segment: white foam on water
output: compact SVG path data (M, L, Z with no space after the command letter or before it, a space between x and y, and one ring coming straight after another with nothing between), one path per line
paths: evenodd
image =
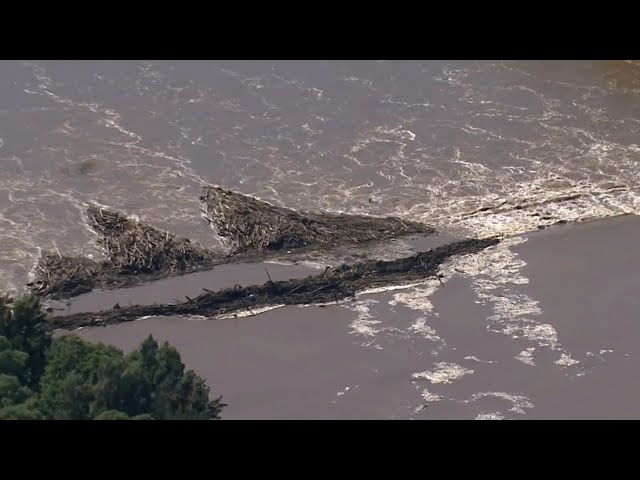
M533 354L535 351L535 347L530 347L526 349L525 349L515 356L515 358L521 362L531 366L535 366L535 362L533 358Z
M505 418L501 412L494 412L490 413L481 413L476 416L475 420L504 420L504 417Z
M465 356L464 359L467 360L474 361L478 363L493 364L498 363L497 361L483 360L482 360L475 356Z
M343 390L337 392L336 395L337 396L339 397L350 391L352 387L350 386L346 386ZM357 385L353 386L354 389L356 389L360 386L359 385L358 383Z
M423 285L429 282L429 280L425 280L425 281L403 284L380 287L371 288L358 293L359 296L366 295L376 294L399 290L406 290L414 287Z
M481 237L498 235L503 236L515 236L553 225L560 221L573 223L594 219L600 219L627 213L640 213L640 197L636 191L630 190L612 191L590 187L581 188L575 186L561 191L546 191L542 190L534 192L526 191L512 193L513 199L496 198L495 203L499 205L504 202L510 202L510 205L469 215L465 213L456 218L455 216L448 219L449 223ZM521 198L533 198L524 207L519 203ZM574 195L581 195L569 200L561 200Z
M571 355L565 354L567 353L562 353L559 359L555 360L555 364L563 366L569 366L578 365L580 362L572 358Z
M254 316L286 306L283 304L276 305L271 305L260 307L251 308L251 311L245 310L236 311L232 313L228 313L217 315L213 318L220 319L243 318L251 316Z
M427 324L430 317L436 317L440 314L433 312L433 305L430 300L430 296L436 291L440 284L437 280L430 278L418 283L402 286L401 287L402 292L393 295L393 299L387 303L391 306L401 305L412 310L424 313L413 321L404 331L404 338L411 338L412 334L416 334L428 340L440 343L439 349L442 349L446 344L433 327ZM392 290L387 288L385 291L389 291L398 290L397 286Z
M420 393L421 397L423 398L425 402L437 402L443 400L444 396L432 393L427 389L423 388Z
M537 301L518 289L518 285L526 285L530 280L521 273L526 263L511 249L527 240L522 237L506 238L499 244L476 254L460 257L454 260L456 272L470 279L474 290L481 304L491 307L493 312L487 319L487 330L504 334L516 339L523 339L534 343L536 348L546 347L561 353L566 353L560 343L556 329L552 325L536 320L543 313ZM519 360L529 358L520 354Z
M437 333L435 329L426 324L428 318L424 317L418 317L412 324L408 329L411 332L418 334L424 338L432 341L441 343L443 347L446 344L444 341Z
M347 308L357 313L357 317L350 325L351 330L350 333L361 335L367 337L373 337L381 331L378 327L382 322L374 317L370 312L370 307L379 303L379 300L368 299L364 300L361 300L354 303L346 304L342 304Z
M390 306L396 306L397 304L401 304L406 307L418 311L428 313L432 313L433 309L433 305L430 300L431 295L439 288L440 284L436 279L429 279L424 282L422 286L414 288L411 291L394 294L393 299L388 302Z
M515 339L524 339L535 342L541 347L547 346L553 350L558 350L558 338L556 329L551 324L533 324L515 325L506 325L501 331ZM527 322L525 318L522 322Z
M508 411L523 415L527 413L525 409L531 409L535 406L528 397L520 395L515 395L503 392L480 392L472 395L471 399L462 401L462 403L469 403L478 401L479 399L488 398L498 398L506 401L512 404Z
M440 362L435 364L437 368L412 374L412 378L415 380L426 380L433 384L448 384L465 376L473 374L475 370L467 369L455 363L444 362Z

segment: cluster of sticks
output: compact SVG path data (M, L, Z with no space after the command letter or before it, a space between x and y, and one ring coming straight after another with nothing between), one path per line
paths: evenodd
M319 249L341 245L383 240L411 234L430 234L436 232L433 228L421 223L408 221L393 217L373 217L361 215L354 215L302 212L270 204L252 197L215 187L206 186L200 199L205 203L205 217L221 236L229 241L235 253L287 250L308 247Z
M39 296L55 299L68 298L100 288L112 289L128 286L150 280L162 278L209 268L220 261L220 255L189 241L141 222L130 219L119 213L90 206L87 212L91 226L100 236L100 241L109 258L101 263L82 257L71 257L63 256L58 252L44 252L35 273L37 280L27 285Z
M211 268L215 265L239 260L252 261L285 250L304 248L308 250L321 250L342 245L379 241L405 235L435 233L434 229L421 223L406 221L393 217L381 218L356 215L342 215L319 213L303 213L269 204L248 196L212 187L205 187L201 198L205 204L205 217L232 246L231 255L221 255L189 241L113 211L91 206L87 212L90 226L99 234L101 243L109 258L100 263L84 258L61 257L60 253L47 252L43 255L36 273L37 281L28 285L39 295L52 299L68 298L99 288L112 289L138 284L147 281Z
M79 258L62 256L58 253L45 253L37 267L35 273L37 280L26 285L36 294L45 297L52 298L73 297L91 291L95 286L95 276L102 268L101 264L87 258Z
M213 261L219 256L197 244L193 244L187 239L178 238L168 232L164 232L144 223L132 220L116 212L92 207L88 210L91 226L101 235L101 242L109 257L109 263L111 268L129 273L147 273L163 271L171 272L187 270L194 266Z

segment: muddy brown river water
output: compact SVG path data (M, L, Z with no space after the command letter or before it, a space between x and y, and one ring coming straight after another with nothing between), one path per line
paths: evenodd
M83 338L112 343L128 351L149 334L178 346L188 366L199 371L229 404L224 418L518 419L579 418L640 418L640 387L635 375L640 365L640 329L637 322L640 301L635 293L640 286L640 253L635 246L640 230L640 219L634 215L585 224L559 227L515 239L511 245L462 259L444 286L433 280L416 287L367 295L337 305L280 308L259 315L233 319L158 317L102 328L87 328L77 331Z
M1 61L0 98L0 292L16 293L27 283L43 249L98 259L105 257L82 214L93 201L216 249L221 241L201 216L200 192L203 184L215 184L289 208L372 215L392 215L429 224L452 236L505 236L499 247L442 266L445 286L434 280L408 289L371 294L337 306L282 308L253 317L220 321L158 318L80 332L84 336L130 348L150 332L177 345L189 366L199 371L228 403L225 418L636 418L636 259L637 220L635 216L537 232L538 226L640 212L640 62L631 61ZM77 299L71 310L138 301L174 301L196 287L172 279L148 290L102 294ZM326 257L299 259L295 275L325 267ZM264 270L257 266L237 269L237 279L249 281L254 272L263 282ZM400 242L375 253L397 255L409 250ZM221 285L233 278L219 272L200 280ZM274 276L291 271L268 267Z

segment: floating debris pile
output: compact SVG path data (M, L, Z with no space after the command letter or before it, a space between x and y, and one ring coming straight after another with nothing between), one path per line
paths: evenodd
M216 261L220 256L192 242L186 238L179 238L167 231L163 231L139 221L132 220L116 212L91 207L88 212L91 225L101 237L101 243L109 257L109 268L122 273L151 273L164 272L169 273L191 271L194 267Z
M463 240L402 259L390 261L369 261L328 269L322 274L310 276L305 279L273 282L269 280L266 284L220 290L216 292L207 290L199 296L180 304L119 307L108 311L80 313L64 316L53 317L52 323L55 328L71 329L87 326L104 325L131 321L144 316L168 315L198 315L208 317L245 310L267 306L324 303L355 296L357 292L372 288L404 283L436 275L439 266L453 256L476 253L499 242L497 238Z
M99 234L99 243L107 253L107 260L99 262L86 258L63 257L60 253L45 252L36 270L36 280L27 286L40 296L53 299L70 298L97 288L108 289L121 288L163 278L209 269L219 264L258 261L291 249L307 252L324 250L344 245L351 245L384 240L407 235L436 233L434 229L421 223L405 221L394 217L382 218L357 215L341 215L321 213L303 213L269 204L248 196L212 187L205 187L201 199L206 203L205 217L231 247L229 254L212 251L190 241L105 208L89 207L87 211L88 224Z
M26 285L35 293L42 297L55 299L68 298L92 291L96 285L96 273L101 271L103 267L100 263L87 258L79 258L63 256L57 253L49 252L44 252L35 271L36 280Z
M266 252L304 248L317 250L331 248L342 245L387 240L392 238L416 234L434 234L436 229L424 224L405 220L395 217L376 217L361 215L303 212L273 205L249 196L212 186L206 186L200 199L205 203L205 217L221 237L227 241L234 254L249 252Z
M188 239L179 238L169 232L163 231L142 222L131 219L117 212L91 206L87 212L90 226L101 236L99 242L106 252L109 258L101 263L82 257L63 257L59 253L45 252L36 270L36 281L28 285L36 293L41 296L54 299L69 298L98 288L113 289L153 280L210 268L220 261L221 255L206 249Z

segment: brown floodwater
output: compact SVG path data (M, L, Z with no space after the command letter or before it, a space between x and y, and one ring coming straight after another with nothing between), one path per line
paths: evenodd
M220 248L220 240L201 216L199 195L202 184L215 184L290 208L376 215L393 215L430 224L451 235L505 235L507 243L445 267L445 286L431 282L404 290L365 296L338 306L281 309L246 319L196 322L186 319L152 319L80 333L129 348L149 332L176 343L190 366L201 372L229 402L225 417L402 418L507 418L636 416L635 368L634 217L533 233L524 244L519 236L560 220L599 219L622 213L640 213L640 63L636 61L0 61L0 292L21 292L43 249L98 259L104 256L82 214L91 201L119 210L211 248ZM203 285L264 282L266 274L256 265L227 275L212 274L140 287L140 291L95 292L72 303L70 311L139 302L170 302L195 293ZM273 267L274 275L302 275L311 264L324 268L327 258L316 255L292 270ZM392 245L366 254L399 254L410 249ZM240 333L230 339L233 322Z
M546 418L640 418L640 387L634 376L640 365L640 329L637 324L640 253L634 243L640 231L640 219L634 215L585 224L558 227L529 235L526 242L494 252L493 266L498 269L509 251L527 281L505 282L509 293L490 301L475 287L482 275L455 274L442 286L425 296L424 286L414 287L412 295L423 302L410 308L396 300L395 295L410 293L412 289L365 295L338 305L280 308L253 317L219 320L176 318L151 318L103 328L86 328L77 332L85 339L109 342L129 351L150 333L177 346L188 366L196 370L229 404L224 418L289 418L460 419L489 418L525 419ZM529 310L521 316L497 317L510 311L501 307L509 298L515 299L511 309ZM366 336L357 322L362 315L376 332ZM422 317L425 321L422 329L416 327ZM455 268L469 272L462 263ZM518 331L517 325L533 327ZM531 355L520 355L532 348Z

